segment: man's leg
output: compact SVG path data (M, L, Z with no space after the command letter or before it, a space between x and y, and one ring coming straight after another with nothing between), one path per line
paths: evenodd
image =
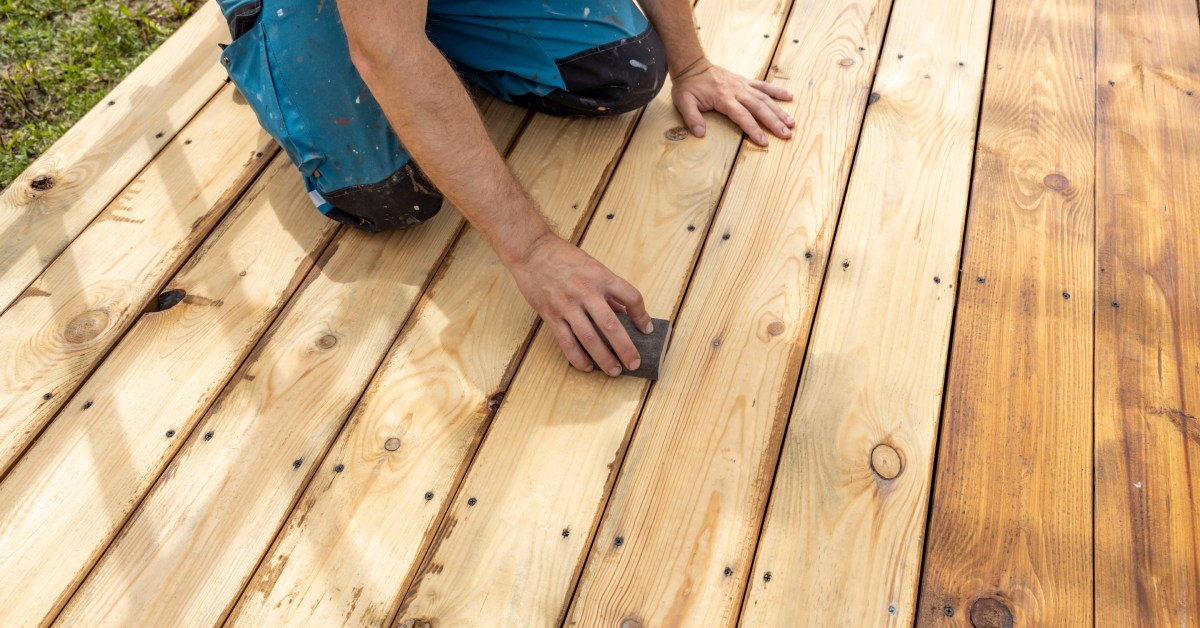
M502 99L548 113L564 115L613 115L636 109L648 103L663 86L668 68L662 42L633 0L430 0L427 33L431 41L453 62L460 74Z
M335 0L218 0L229 23L234 40L222 53L221 61L265 128L278 141L301 172L314 202L326 216L371 232L415 226L437 214L443 199L411 160L352 63Z

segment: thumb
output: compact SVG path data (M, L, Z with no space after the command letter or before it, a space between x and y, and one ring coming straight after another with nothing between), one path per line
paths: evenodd
M700 138L704 137L706 130L704 119L699 109L699 105L694 96L685 93L680 97L677 107L681 115L685 125L693 135Z

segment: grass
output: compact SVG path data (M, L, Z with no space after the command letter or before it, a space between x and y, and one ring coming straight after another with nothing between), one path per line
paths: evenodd
M206 0L0 0L0 188L4 188L178 27Z

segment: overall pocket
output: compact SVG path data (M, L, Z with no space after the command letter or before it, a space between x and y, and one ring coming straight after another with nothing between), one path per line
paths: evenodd
M269 43L260 13L252 24L242 24L240 29L245 31L221 52L221 64L225 67L230 78L254 112L263 128L278 142L305 177L311 177L324 159L323 155L311 149L311 141L307 138L295 137L289 127L285 113L281 108L269 52Z

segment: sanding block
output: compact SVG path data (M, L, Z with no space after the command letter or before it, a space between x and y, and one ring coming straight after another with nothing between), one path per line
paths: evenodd
M624 327L640 355L641 363L638 369L632 371L622 366L623 374L639 377L653 381L659 378L660 370L666 352L672 329L671 322L664 319L652 319L653 331L649 334L642 333L624 313L617 313L618 319ZM600 336L607 345L607 340L601 332Z

